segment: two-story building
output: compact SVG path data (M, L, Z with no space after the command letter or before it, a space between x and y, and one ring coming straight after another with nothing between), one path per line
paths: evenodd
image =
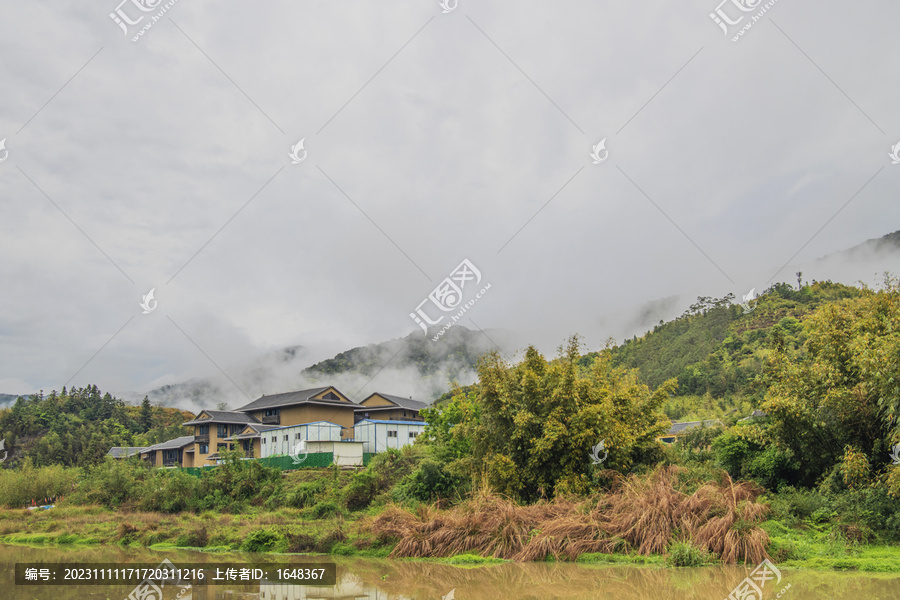
M162 467L191 467L195 465L194 458L194 436L183 436L178 438L157 444L144 448L139 451L141 458L148 461L151 466Z
M206 466L215 463L223 450L241 450L246 457L258 458L288 453L299 441L332 444L354 440L367 442L367 453L410 444L424 427L424 420L418 412L428 404L411 399L375 392L357 405L332 385L304 390L263 396L235 410L203 410L193 419L182 424L193 429L193 434L141 449L116 449L109 454L116 456L135 450L154 466Z
M375 392L360 402L355 410L355 421L374 420L424 421L419 412L423 409L429 407L424 402L383 393Z
M235 410L252 417L257 422L265 425L288 426L325 421L342 426L341 439L353 439L354 416L357 405L333 386L324 387L271 395L264 395L258 399Z
M194 428L194 445L193 449L194 465L199 466L209 465L209 461L217 460L220 450L235 450L235 436L243 431L248 424L260 424L259 420L249 414L233 411L203 410L192 420L182 424Z

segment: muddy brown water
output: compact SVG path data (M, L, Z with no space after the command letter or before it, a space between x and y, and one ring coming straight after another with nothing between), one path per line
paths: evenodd
M143 549L111 547L75 548L0 546L0 600L73 600L77 599L128 600L134 589L134 585L15 586L14 569L16 563L147 563L158 564L165 558L177 565L191 563L238 563L250 566L259 561L287 563L336 562L337 584L326 586L261 583L197 586L190 588L167 586L162 598L134 596L130 600L314 600L322 599L387 600L574 600L589 599L630 600L644 599L749 600L815 600L835 598L845 600L897 600L900 596L900 574L877 574L781 570L781 581L766 581L761 598L753 595L730 595L751 573L752 568L729 566L677 569L636 566L606 566L565 563L506 563L472 568L419 561L343 557L212 554L180 550L154 551Z

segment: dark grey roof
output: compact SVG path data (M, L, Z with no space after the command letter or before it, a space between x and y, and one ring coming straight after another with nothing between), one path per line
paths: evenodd
M136 454L145 449L145 447L112 447L109 451L107 455L116 458L123 458L132 456Z
M197 425L201 425L211 423L260 423L260 421L251 415L237 411L204 410L200 412L210 415L211 419L196 419L183 423L182 426Z
M700 426L710 427L721 422L717 420L706 420L704 421L682 422L673 422L668 432L668 435L674 435L682 432L686 430Z
M264 424L251 424L248 426L258 432L268 431L268 430L281 428L282 426L278 425Z
M141 452L142 454L150 451L181 448L194 442L194 436L183 436L145 448Z
M293 405L308 402L324 404L347 406L353 406L355 404L338 400L327 400L319 399L311 400L312 397L334 386L325 386L318 388L314 388L306 390L264 396L244 406L237 409L237 411L246 412Z
M745 421L750 420L754 418L759 418L766 417L767 413L761 410L756 410L752 411L751 415L750 415L739 420L740 421Z
M392 402L398 406L405 409L418 411L429 406L428 404L417 400L377 392L367 397L364 401L376 394ZM361 405L356 409L361 411L370 410L375 410L379 408L391 408L389 407L363 406Z
M274 425L250 424L249 427L256 433L240 434L234 437L237 439L242 440L247 439L251 439L259 437L260 433L273 429L278 429L282 427L278 425Z

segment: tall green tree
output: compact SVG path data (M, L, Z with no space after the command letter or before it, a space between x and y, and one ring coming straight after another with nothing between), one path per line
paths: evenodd
M612 366L607 353L603 351L588 370L579 367L580 350L578 336L573 336L554 361L548 361L533 347L528 348L521 363L511 366L496 352L485 354L479 362L476 407L467 411L466 418L458 425L469 439L476 474L483 474L497 491L528 501L559 493L583 493L590 490L593 475L599 467L627 471L638 461L658 450L657 436L666 430L668 421L659 409L677 384L671 379L653 391L638 381L635 372ZM591 457L592 449L602 441L606 447L597 454L604 461L596 466Z
M873 467L886 467L890 442L900 442L900 290L895 279L888 278L880 291L864 289L859 297L832 303L820 307L803 323L807 338L804 357L792 360L778 345L773 353L768 371L769 388L764 406L772 421L771 433L776 444L791 451L802 471L802 484L811 485L834 471L846 456L864 454Z
M140 427L140 432L145 433L153 428L153 408L150 403L148 396L146 394L141 403L140 411L138 420Z

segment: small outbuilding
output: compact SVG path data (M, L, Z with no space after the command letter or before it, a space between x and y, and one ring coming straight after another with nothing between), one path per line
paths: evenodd
M261 453L259 457L266 458L272 456L289 456L295 454L295 450L300 442L307 442L307 452L313 452L309 448L309 442L340 442L342 426L338 424L326 421L319 421L311 423L274 428L259 432Z
M363 453L378 453L390 448L398 449L404 446L414 443L416 437L424 431L426 423L422 421L392 420L380 420L364 419L354 425L355 441L363 443Z

